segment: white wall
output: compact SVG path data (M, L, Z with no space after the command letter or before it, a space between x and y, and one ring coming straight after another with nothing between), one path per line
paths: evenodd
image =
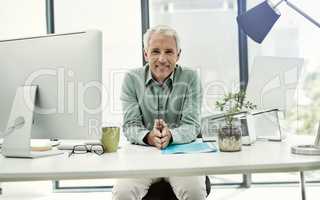
M26 0L0 0L0 26L1 24L0 33L0 39L16 38L29 36L36 35L42 35L46 34L45 8L45 1L41 0L32 0L34 1Z

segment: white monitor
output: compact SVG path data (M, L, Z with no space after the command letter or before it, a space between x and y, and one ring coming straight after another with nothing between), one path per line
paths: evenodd
M74 139L97 139L99 136L99 129L101 125L102 111L102 35L101 31L85 31L75 33L57 34L35 37L6 40L0 41L0 73L2 78L0 80L0 92L1 96L0 111L0 131L4 131L7 126L17 89L23 85L37 85L38 88L35 100L35 108L31 133L32 138L51 138ZM25 96L22 101L29 101Z

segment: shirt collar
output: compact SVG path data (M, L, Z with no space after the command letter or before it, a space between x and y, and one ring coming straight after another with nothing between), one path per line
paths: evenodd
M150 68L149 64L147 64L145 65L146 69L146 73L145 86L147 86L151 81L155 81L155 82L157 81L153 79ZM174 70L171 74L169 78L171 81L172 82L173 82L175 71L175 70ZM164 82L167 83L168 79ZM175 69L178 67L178 66L177 64Z

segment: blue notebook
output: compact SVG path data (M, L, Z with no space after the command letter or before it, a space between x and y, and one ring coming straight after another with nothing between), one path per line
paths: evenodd
M185 144L176 144L170 145L166 148L162 150L161 151L162 154L177 154L194 153L203 153L212 152L216 152L217 150L216 146L212 143L204 143L200 141L196 141L191 143Z

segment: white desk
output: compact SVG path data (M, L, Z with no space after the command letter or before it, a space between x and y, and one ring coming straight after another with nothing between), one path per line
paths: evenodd
M288 141L286 142L257 142L252 146L243 146L242 152L230 153L223 153L219 152L213 153L164 155L158 150L152 147L148 147L133 145L127 145L123 147L116 153L110 153L100 156L89 153L80 155L78 154L68 157L67 153L57 156L33 159L5 158L0 155L0 182L38 180L88 179L105 178L128 178L151 177L181 176L196 175L211 175L216 174L247 173L272 172L282 172L297 171L301 172L303 183L303 171L309 170L320 169L320 156L309 156L295 155L290 153L290 145ZM304 184L302 184L302 191L304 194Z

